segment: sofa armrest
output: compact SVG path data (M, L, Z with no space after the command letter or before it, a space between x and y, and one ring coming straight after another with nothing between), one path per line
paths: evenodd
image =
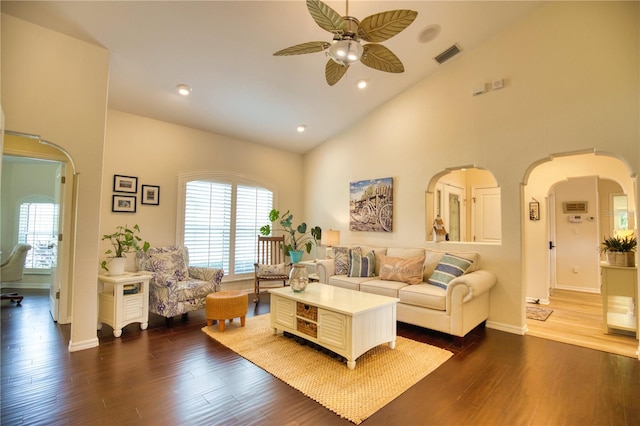
M225 272L221 269L217 268L195 267L189 266L188 268L189 276L192 278L206 281L211 282L215 284L216 291L220 291L221 287L221 281Z
M335 263L334 259L323 259L317 261L316 266L316 271L319 277L319 282L327 285L329 277L335 275Z
M456 289L456 294L462 294L463 296L462 303L465 303L489 291L496 284L496 278L493 273L485 270L478 270L463 275L452 280L449 284L447 290L447 298L450 299ZM466 286L466 291L461 291L455 288L460 286Z

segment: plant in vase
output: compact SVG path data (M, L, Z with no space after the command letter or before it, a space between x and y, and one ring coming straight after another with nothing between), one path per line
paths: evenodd
M125 254L139 250L147 251L150 245L147 241L143 241L137 234L141 231L137 224L130 228L127 226L117 226L115 232L111 234L107 234L103 235L102 240L109 240L112 247L105 252L109 259L102 261L100 266L111 275L119 275L123 273L126 260ZM111 265L111 271L109 268L107 265Z
M600 253L605 253L607 264L619 266L633 266L635 263L635 252L637 248L637 237L633 236L627 236L623 237L619 236L614 236L612 237L608 237L604 239L599 249Z
M313 246L318 244L318 242L321 238L321 228L317 226L311 228L307 231L307 225L304 221L297 226L293 225L293 215L287 210L282 216L277 209L272 209L269 214L269 219L271 223L277 223L282 227L278 229L268 224L261 227L260 230L261 235L268 236L272 234L272 231L282 231L285 235L285 246L284 248L285 254L291 257L293 263L297 263L302 259L303 249L309 254Z

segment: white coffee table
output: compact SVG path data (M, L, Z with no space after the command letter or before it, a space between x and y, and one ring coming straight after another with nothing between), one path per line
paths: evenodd
M270 300L271 326L274 334L283 331L302 337L345 357L348 368L354 369L358 357L372 348L387 342L391 349L395 349L396 335L396 298L355 291L318 283L310 283L305 292L295 293L289 287L270 289Z

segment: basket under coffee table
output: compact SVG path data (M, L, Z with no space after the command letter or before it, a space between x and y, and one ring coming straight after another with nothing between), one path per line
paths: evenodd
M372 348L381 344L388 343L391 349L395 349L396 335L396 306L398 299L390 297L356 291L318 283L310 283L305 292L293 292L290 287L270 289L270 320L273 333L286 332L302 337L346 358L348 368L354 369L358 357Z

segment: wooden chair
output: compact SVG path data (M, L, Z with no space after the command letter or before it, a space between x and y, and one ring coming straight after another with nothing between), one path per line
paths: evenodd
M261 283L265 282L267 283L282 282L283 287L288 285L288 275L290 264L286 263L284 248L284 236L276 237L270 237L258 236L257 257L256 263L254 263L255 274L254 279L254 302L258 304L259 300ZM263 288L272 288L276 286L272 285Z

